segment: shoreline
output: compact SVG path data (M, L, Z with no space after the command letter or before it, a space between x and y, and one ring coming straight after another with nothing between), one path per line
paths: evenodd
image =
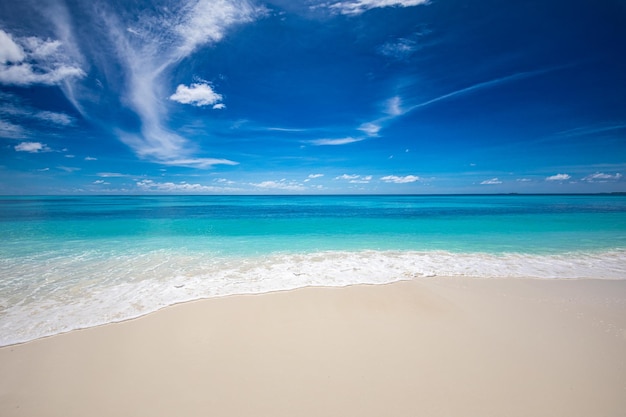
M503 279L535 278L540 279L623 279L626 275L625 250L619 249L610 251L544 255L510 253L500 254L478 253L461 253L445 251L392 251L370 250L348 252L332 251L305 253L281 253L259 258L208 258L200 253L147 252L141 256L126 255L121 260L114 256L69 258L64 256L43 262L31 262L28 258L7 263L3 272L7 282L0 322L0 345L7 346L67 332L140 317L175 304L201 299L234 295L263 293L307 287L340 287L357 284L381 284L409 279L428 279L432 277L457 276Z
M436 277L415 279L385 284L312 287L258 294L224 296L176 304L138 318L75 331L0 348L0 413L4 416L39 415L207 415L364 415L556 416L619 415L626 407L626 280Z

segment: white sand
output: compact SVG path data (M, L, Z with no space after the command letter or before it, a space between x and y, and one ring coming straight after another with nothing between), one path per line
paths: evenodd
M626 281L590 280L506 280L438 277L378 286L356 286L344 288L313 288L253 296L235 296L178 305L133 321L73 332L25 344L0 348L0 416L8 416L399 416L551 416L626 416Z

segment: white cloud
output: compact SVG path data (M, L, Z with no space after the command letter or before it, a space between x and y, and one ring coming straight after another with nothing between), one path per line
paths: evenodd
M318 146L332 146L343 145L358 142L364 140L364 138L360 138L346 137L347 138L333 139L321 139L313 140L308 143Z
M269 127L265 129L269 131L289 132L304 132L305 130L306 129L296 128L289 128L273 127Z
M79 171L82 169L77 167L76 167L58 166L57 168L66 172L71 173L76 172L74 171Z
M378 49L381 54L394 59L398 60L402 60L406 59L411 55L418 49L418 45L415 40L402 38L393 42L389 42L384 44Z
M21 46L16 43L9 34L4 31L5 30L0 29L0 64L15 63L22 62L25 58L25 53Z
M420 180L420 177L412 175L402 176L388 175L390 176L387 176L381 177L381 180L388 183L394 183L398 184L405 183L410 183L415 182Z
M231 185L235 184L235 182L231 180L229 180L225 178L217 178L219 179L214 179L214 182L217 182L223 184Z
M516 181L521 182L530 182L533 180L526 178L519 178L521 179L517 179Z
M324 176L324 174L311 174L306 178L310 179L314 179L319 178Z
M427 4L429 0L347 0L333 3L328 6L330 9L345 15L357 15L374 8L393 7L409 7L423 4Z
M389 116L396 117L401 115L405 113L403 111L401 108L401 99L399 96L395 96L387 100L386 105L386 112Z
M583 181L592 182L601 182L616 181L622 178L622 174L618 173L614 174L614 175L597 172L597 173L592 174L587 176L583 178Z
M358 128L358 130L362 131L369 137L378 137L381 129L388 123L394 119L403 115L408 111L402 107L402 98L399 96L394 96L389 98L382 103L382 115L376 119L369 122L362 123ZM366 138L360 138L357 140L363 140Z
M174 193L216 193L232 191L237 191L236 189L198 184L196 183L192 184L185 182L173 183L175 182L156 182L147 179L136 182L137 187L144 191Z
M40 111L33 114L33 117L45 121L55 124L63 126L68 126L74 124L74 119L66 114L48 111Z
M97 180L93 182L93 184L100 185L109 185L110 183L103 180Z
M39 142L22 142L14 147L15 150L19 152L27 152L32 153L47 152L51 150L46 145Z
M232 26L252 21L266 13L264 8L254 6L249 0L193 0L186 2L172 2L169 8L157 14L147 10L129 22L123 23L119 17L101 12L98 16L108 30L109 43L116 49L117 61L103 71L119 71L124 82L120 98L138 117L141 123L140 132L116 131L121 141L128 145L139 157L169 165L175 165L181 162L184 166L209 167L217 163L235 164L225 160L196 158L197 147L187 139L167 128L168 107L162 100L171 96L193 105L217 105L216 109L221 109L217 94L206 84L200 82L196 88L183 86L172 96L169 77L174 67L200 47L204 45L219 42ZM109 55L102 55L101 61L111 60Z
M182 84L178 86L175 93L169 97L172 100L184 104L190 104L198 107L212 105L219 105L223 98L222 96L214 91L211 85L207 83L194 83L189 87Z
M568 180L572 177L570 175L566 174L555 174L557 175L550 176L545 179L547 181L563 181Z
M247 0L196 0L183 7L177 23L174 27L174 31L182 41L178 46L177 51L181 57L187 56L201 45L220 41L231 26L250 22L268 12L264 8L255 6Z
M367 184L372 180L373 176L369 175L370 176L364 176L360 177L357 179L353 179L349 181L350 183L357 184Z
M20 125L15 123L26 122L32 127L34 121L45 122L46 125L54 124L52 125L68 126L74 124L74 119L67 114L48 111L42 111L25 104L17 97L11 94L7 94L1 93L0 100L3 101L0 105L0 115L6 119L0 121L0 136L11 138L23 138L33 136L33 132L25 129Z
M160 162L166 165L179 166L183 166L197 168L209 168L215 165L238 165L238 162L231 161L226 159L206 158L183 158L181 159L174 159L162 161Z
M88 156L83 159L86 161L96 161L97 159L98 158Z
M382 127L382 126L378 124L375 122L366 122L368 123L364 123L357 129L364 132L365 133L369 136L373 137L377 136Z
M70 61L67 55L63 53L61 41L53 40L43 40L35 37L15 38L0 28L0 83L10 85L26 86L34 84L55 85L72 78L80 78L85 76L85 72L74 62Z
M218 110L224 109L226 108L225 104L221 103L218 103L212 106L213 109Z
M260 183L251 183L253 186L264 189L276 189L290 191L301 191L306 190L304 186L296 182L291 181L291 182L284 179L279 180L281 181L264 181Z
M493 178L491 179L485 180L480 183L480 185L495 185L500 184L503 182L497 178Z
M20 126L4 120L0 120L0 137L8 138L13 139L17 139L26 138L27 134L26 130Z
M354 180L359 178L361 176L359 175L353 175L343 174L343 175L335 177L336 180Z
M129 177L129 175L120 173L106 172L100 172L102 173L97 173L96 176L103 178L114 178Z

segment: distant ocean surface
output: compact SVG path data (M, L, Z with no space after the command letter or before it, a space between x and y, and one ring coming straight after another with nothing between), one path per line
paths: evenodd
M0 345L7 345L67 331L136 317L178 302L223 295L264 292L310 286L340 286L361 283L383 283L427 276L446 276L626 279L626 195L585 195L497 196L127 196L105 197L0 197Z

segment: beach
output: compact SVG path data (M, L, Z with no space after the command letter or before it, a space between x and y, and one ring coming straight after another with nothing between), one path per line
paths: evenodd
M379 285L356 285L339 288L314 287L263 294L220 297L179 304L136 319L71 332L0 349L0 416L169 416L173 415L280 416L356 415L361 416L623 416L626 409L626 280L496 279L461 277L430 277Z

